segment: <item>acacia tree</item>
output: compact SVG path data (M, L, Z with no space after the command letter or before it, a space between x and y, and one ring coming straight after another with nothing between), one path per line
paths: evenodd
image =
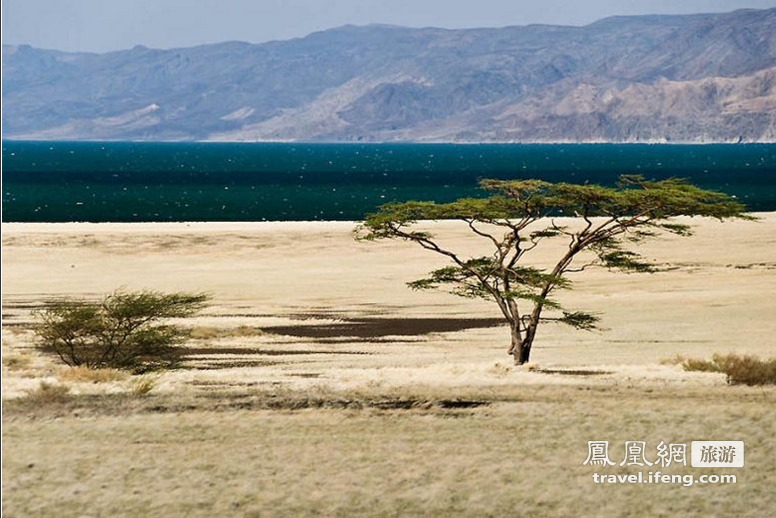
M627 244L667 234L686 236L691 234L691 226L670 219L677 216L753 219L744 213L744 206L725 194L701 189L679 178L650 182L639 176L623 175L615 187L548 182L537 180L481 180L480 187L491 194L482 198L465 198L448 203L410 201L383 205L357 229L358 240L398 239L411 241L450 260L451 265L431 271L427 277L408 283L412 289L431 289L448 286L453 294L469 298L480 298L495 301L511 330L511 340L508 352L518 365L528 362L539 325L544 322L555 322L586 330L595 329L599 318L588 312L567 310L553 297L554 293L573 286L569 275L596 266L628 272L654 272L655 267L638 254L625 248ZM491 243L494 252L489 256L469 257L445 247L432 233L414 228L420 220L461 220L475 234ZM541 268L524 264L530 252L546 240L566 240L567 246L551 268ZM571 216L577 219L568 224L560 224L558 216Z
M170 319L191 317L202 309L211 297L201 293L173 293L167 294L154 291L129 292L117 291L97 303L77 300L64 300L47 306L36 314L39 320L35 328L42 350L56 354L66 365L93 368L111 367L141 372L172 367L181 359L181 349L177 347L187 336L187 332L179 326L164 322Z

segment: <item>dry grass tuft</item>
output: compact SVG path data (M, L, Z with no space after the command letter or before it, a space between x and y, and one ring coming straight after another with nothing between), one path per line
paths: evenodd
M761 359L754 356L730 354L726 355L714 354L710 360L694 359L686 359L681 363L685 371L717 372L726 374L728 383L733 384L759 385L776 384L776 358L768 359Z
M687 361L687 357L680 354L676 354L668 358L661 359L659 362L662 365L680 365Z
M242 325L234 328L227 328L208 326L200 326L192 328L189 332L189 337L198 340L207 340L240 337L248 337L259 336L264 333L261 329L254 327Z
M496 376L502 377L508 375L512 372L512 368L510 365L506 365L499 362L496 362L492 367L488 369L488 372Z
M35 389L28 391L26 396L21 398L26 405L38 407L40 406L55 405L68 402L72 397L69 386L62 384L53 384L44 381Z
M7 354L3 356L2 361L4 366L11 370L24 370L30 368L32 363L32 358L30 355L22 354Z
M144 396L150 393L154 389L156 385L156 381L152 378L148 377L141 377L132 381L130 391L132 395L139 396Z
M83 366L71 367L64 370L59 374L58 378L62 381L93 383L105 383L117 381L122 381L128 378L129 374L125 372L116 369L108 368L93 369Z

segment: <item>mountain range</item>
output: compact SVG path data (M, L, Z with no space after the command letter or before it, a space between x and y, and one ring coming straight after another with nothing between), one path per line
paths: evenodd
M612 17L582 27L537 25L474 29L409 28L383 25L343 26L296 39L258 44L231 42L165 50L137 46L129 50L98 54L45 50L23 45L2 47L3 138L28 139L386 142L776 142L776 8L715 14Z

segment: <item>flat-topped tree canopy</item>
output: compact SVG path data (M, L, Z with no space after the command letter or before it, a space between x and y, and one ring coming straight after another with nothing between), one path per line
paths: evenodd
M385 204L375 213L368 216L365 222L367 229L378 233L386 223L405 224L420 220L469 219L497 224L506 224L505 220L519 220L525 218L539 218L555 215L586 217L606 216L615 217L637 216L653 220L679 216L700 216L718 218L747 218L744 205L724 193L701 189L685 180L675 178L653 181L649 181L638 175L622 175L616 187L586 184L556 183L539 180L503 180L485 179L480 181L480 188L495 194L481 198L464 198L448 203L411 201Z
M726 194L698 188L685 180L675 178L651 181L636 175L623 175L616 186L585 185L537 180L481 180L480 187L491 194L481 198L464 198L448 203L413 201L386 204L367 217L360 230L359 239L368 240L397 238L416 242L424 248L450 258L452 265L429 272L429 276L409 283L412 289L432 289L448 285L454 295L494 300L512 329L512 340L509 350L518 364L527 362L539 322L550 321L567 324L579 329L594 329L599 317L585 312L565 310L551 295L558 290L571 288L572 282L567 276L595 265L628 272L655 272L655 266L634 252L624 249L624 244L655 237L664 232L684 236L691 234L691 226L671 220L677 216L754 219L745 213L745 206ZM495 249L491 256L469 257L443 247L430 232L412 228L420 220L459 220L465 222L473 233L489 240ZM546 270L520 264L520 260L544 240L551 238L568 239L568 248L552 269ZM582 225L574 229L556 224L555 216L577 217ZM573 264L581 252L588 252L584 265Z

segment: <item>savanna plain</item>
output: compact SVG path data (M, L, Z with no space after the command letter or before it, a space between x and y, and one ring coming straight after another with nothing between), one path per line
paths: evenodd
M438 292L413 292L404 285L445 262L407 242L355 242L350 223L3 224L2 270L3 511L8 516L650 516L764 517L776 513L776 387L729 385L723 373L684 372L676 357L707 358L718 352L776 357L776 213L763 213L756 222L693 220L694 237L668 237L640 245L637 250L660 265L659 273L627 275L592 269L576 275L573 290L561 294L564 306L600 313L605 332L583 332L548 325L540 329L529 365L516 367L506 353L510 336L494 305ZM70 368L36 350L32 312L63 297L96 299L117 289L208 292L213 302L198 316L179 322L191 331L182 365L175 370L134 376L119 372L90 373ZM592 473L632 474L634 466L621 466L625 441L647 441L646 459L654 461L657 443L689 443L694 440L738 440L746 443L746 467L722 470L669 466L665 474L736 474L737 484L595 484ZM426 224L453 248L487 254L488 243L453 221ZM590 440L609 440L612 467L583 465ZM564 244L535 250L537 265L549 263Z

